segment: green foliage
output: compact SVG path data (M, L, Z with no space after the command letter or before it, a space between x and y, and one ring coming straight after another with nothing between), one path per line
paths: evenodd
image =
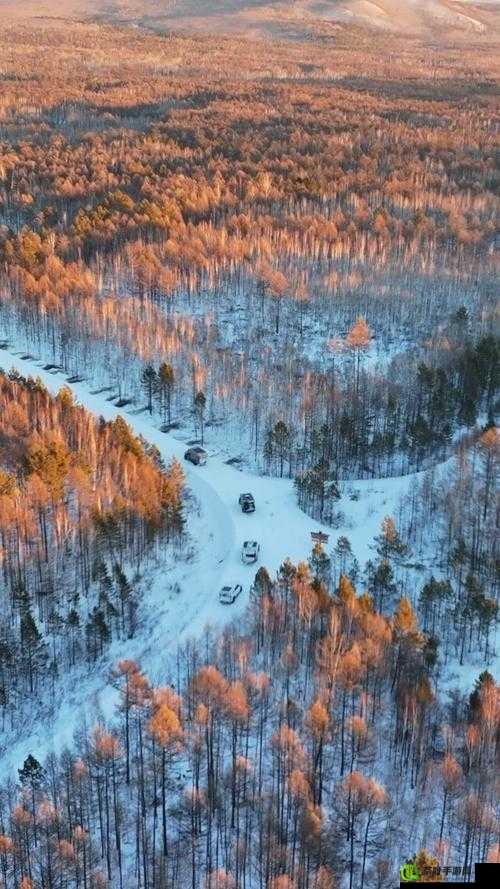
M279 467L279 475L283 478L284 465L287 458L291 469L289 455L292 438L291 433L287 425L280 419L267 433L264 448L264 453L266 460L269 464L276 460Z
M368 588L370 592L374 597L377 609L383 611L385 604L392 601L397 591L397 586L392 567L389 561L383 559L376 566L371 562L367 562L367 576Z
M309 559L309 564L314 577L315 578L325 583L329 582L331 574L331 561L324 549L323 545L320 543L316 543Z
M33 791L41 788L45 779L45 770L38 761L31 753L25 760L21 769L18 769L20 783L22 787L28 787Z
M154 368L150 365L147 365L143 370L141 376L141 383L147 397L147 404L150 415L152 414L153 404L153 396L158 387L158 375Z
M59 438L55 436L46 441L41 440L30 447L26 457L26 468L28 473L36 473L44 481L55 500L60 500L64 492L64 486L71 464L71 458L65 443Z
M493 675L488 670L484 670L479 675L475 683L474 688L469 697L469 711L472 718L474 718L478 715L480 710L481 696L483 689L486 687L494 688L495 682Z
M124 450L130 452L139 458L144 456L144 449L139 439L134 434L124 419L119 415L115 420L110 422L110 427L118 446Z

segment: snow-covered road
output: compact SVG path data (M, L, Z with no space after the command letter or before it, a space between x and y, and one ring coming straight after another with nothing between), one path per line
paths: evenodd
M7 371L13 368L25 376L38 376L52 392L56 392L64 385L71 389L79 403L95 414L109 420L121 414L133 430L158 448L166 464L175 456L182 463L189 487L200 505L204 536L193 541L199 568L197 583L198 589L191 589L181 598L188 633L196 632L208 623L223 621L245 607L257 566L242 564L241 550L244 540L257 540L261 546L260 562L273 574L286 557L296 560L307 558L311 548L310 530L318 530L322 527L297 508L291 480L263 477L240 470L226 463L223 457L211 455L205 466L195 467L183 459L190 433L162 433L147 412L135 414L130 406L120 409L106 399L110 393L93 394L90 382L68 383L65 373L43 370L45 362L21 358L22 353L0 351L0 366ZM230 608L218 604L218 591L224 583L241 583L244 591L237 604ZM252 514L243 514L238 503L239 493L251 491L256 499L256 511ZM209 442L206 446L210 455L211 451Z
M107 399L110 393L93 394L91 382L68 383L65 373L43 370L45 362L21 358L22 353L3 349L0 353L0 367L7 371L14 368L24 375L38 376L55 393L63 384L70 388L79 402L96 415L109 420L121 414L134 431L156 446L167 464L174 456L182 462L189 486L201 507L203 535L194 540L196 562L199 567L197 589L189 589L182 598L186 619L191 616L193 623L189 629L194 634L206 623L217 623L245 607L256 566L242 564L241 549L243 541L254 539L261 544L260 564L266 566L271 576L288 556L295 562L307 558L311 550L311 530L322 530L328 534L332 543L343 533L350 538L353 550L361 565L372 555L369 546L378 530L383 516L394 513L398 501L412 477L357 481L353 483L360 495L358 500L343 499L339 505L346 517L346 524L334 532L308 517L298 508L291 480L260 476L227 464L224 456L211 453L210 441L205 445L210 456L206 466L194 467L183 459L190 435L189 430L164 434L147 412L135 413L130 406L120 409ZM229 609L218 602L218 591L223 583L242 583L244 592L237 605ZM256 499L256 511L252 514L243 514L238 504L239 493L251 491ZM190 603L196 605L191 615Z
M162 433L147 412L135 413L131 406L119 408L107 399L109 392L96 393L91 381L69 384L65 373L43 370L45 363L34 358L25 359L22 352L1 349L0 367L7 371L15 369L23 375L39 377L53 393L66 384L80 403L95 414L109 420L121 414L135 432L156 446L167 464L174 456L181 461L191 490L200 508L187 516L193 555L162 571L152 572L149 579L142 582L141 627L135 639L112 642L105 660L110 667L121 657L135 657L154 682L161 679L167 656L174 652L179 641L202 633L206 626L217 626L242 614L248 602L249 589L259 565L265 565L272 576L288 556L295 563L308 558L311 550L311 531L322 527L298 509L291 480L259 476L227 464L227 455L212 454L209 440L206 446L210 456L206 466L194 467L183 459L190 432ZM68 743L80 718L96 719L95 711L109 714L116 699L116 691L108 682L106 664L101 664L89 675L84 664L63 685L57 705L47 706L47 718L35 720L27 736L11 738L2 752L3 769L18 765L30 751L39 757ZM373 555L370 546L384 516L395 514L400 497L411 481L411 477L354 482L358 499L343 498L339 505L345 516L345 523L337 530L322 528L330 537L328 548L342 535L346 535L361 566ZM218 592L224 583L241 583L244 591L235 604L226 607L218 602ZM244 565L241 560L241 548L244 540L256 539L262 547L258 565ZM239 493L252 491L256 502L255 514L243 514L238 504ZM173 592L174 585L178 585L180 592Z

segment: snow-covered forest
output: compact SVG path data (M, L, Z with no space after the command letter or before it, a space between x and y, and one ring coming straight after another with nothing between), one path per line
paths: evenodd
M152 33L144 29L60 19L5 19L0 44L0 887L21 889L392 889L407 860L440 882L455 867L472 882L475 861L499 862L498 757L498 253L496 37L480 33L458 46L334 25L281 41ZM206 465L183 462L186 447L204 448ZM242 514L237 497L247 490L255 497L255 513ZM245 539L258 545L256 565L241 558ZM222 586L238 590L233 605L218 599Z
M164 472L157 452L138 440L121 417L110 423L100 422L75 403L70 389L62 387L54 399L39 380L25 379L13 370L8 377L0 374L0 434L2 441L2 467L0 471L0 536L2 553L2 707L4 727L7 713L12 725L19 719L23 697L32 708L32 697L39 694L42 676L64 672L85 655L90 662L97 660L114 633L125 639L134 634L138 603L126 570L137 572L146 558L182 533L183 471L176 461ZM84 596L87 621L82 627L80 601ZM92 604L94 586L98 591Z

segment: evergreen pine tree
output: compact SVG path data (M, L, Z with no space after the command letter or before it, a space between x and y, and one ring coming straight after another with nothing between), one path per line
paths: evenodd
M35 832L35 843L36 841L36 808L37 794L44 785L45 777L45 770L33 755L29 754L25 760L21 769L18 769L20 783L22 788L28 791L30 795L33 824Z
M153 396L157 388L158 382L158 376L155 370L151 365L147 365L142 372L141 377L141 383L147 399L147 407L150 414L152 414L153 406Z
M314 546L309 560L309 564L314 577L328 585L331 574L331 562L322 544L318 542Z
M382 612L386 603L392 599L397 591L397 586L395 580L393 570L388 560L384 559L375 566L371 561L367 564L367 577L368 589L374 598L377 610Z
M203 447L204 441L204 422L206 402L206 398L203 392L199 391L196 395L194 401L195 414L200 430L201 444Z
M47 658L46 646L40 633L31 612L28 606L21 617L20 626L21 652L21 658L25 665L28 675L30 690L31 694L34 690L35 682L38 671L46 662Z
M120 606L122 633L125 633L126 616L132 595L132 588L125 574L120 566L116 562L113 568L113 572L120 602Z
M175 376L173 368L170 364L163 362L159 367L157 384L159 396L165 412L165 418L169 426L171 423L171 405L172 393L175 382Z

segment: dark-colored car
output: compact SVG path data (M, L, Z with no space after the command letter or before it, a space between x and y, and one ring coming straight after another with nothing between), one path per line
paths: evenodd
M198 446L193 446L188 449L184 454L184 458L190 462L195 465L205 465L207 461L207 453L202 447Z
M244 513L250 513L255 511L255 501L253 495L250 493L240 494L238 502L241 508Z
M258 542L254 541L244 541L242 549L242 560L245 564L249 564L257 562L259 556L260 548Z

